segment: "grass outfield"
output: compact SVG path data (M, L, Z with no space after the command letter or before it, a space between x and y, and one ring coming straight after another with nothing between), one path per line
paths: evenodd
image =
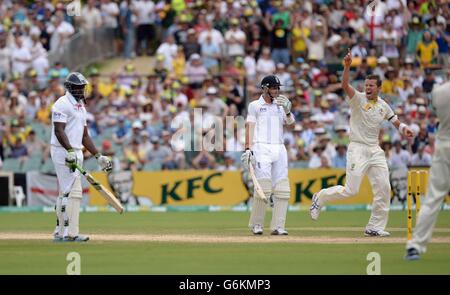
M410 262L403 260L406 231L406 212L391 211L388 228L393 236L389 238L363 238L363 230L371 212L361 211L331 211L323 212L318 222L311 221L307 212L289 212L287 221L288 237L269 237L268 223L270 219L270 212L266 217L266 230L264 236L251 236L246 226L250 214L243 212L214 212L126 213L122 216L114 213L81 213L81 233L91 235L92 240L87 243L55 243L50 240L55 218L52 213L0 213L0 274L65 274L67 265L66 256L69 252L78 252L81 257L81 274L365 274L368 263L366 258L369 252L378 252L381 257L381 274L450 274L450 211L440 212L434 239L420 261Z

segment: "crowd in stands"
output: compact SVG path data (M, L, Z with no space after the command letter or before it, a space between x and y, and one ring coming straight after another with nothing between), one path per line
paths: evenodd
M343 57L349 49L353 55L351 83L361 91L366 74L378 74L382 79L381 96L391 105L398 117L415 131L418 136L411 140L404 138L387 122L380 136L380 143L392 168L430 165L438 122L430 102L433 87L449 79L450 14L448 1L398 0L373 1L355 0L262 0L256 1L238 0L214 1L164 0L84 1L79 16L68 16L66 8L67 1L18 1L0 0L0 163L10 158L26 160L34 154L39 156L42 163L48 160L48 134L50 130L50 108L57 98L65 93L61 83L70 70L60 63L49 65L48 54L70 41L72 34L87 32L97 28L106 28L114 31L117 54L131 61L116 74L105 76L92 67L85 73L90 83L87 93L88 127L91 135L104 153L113 157L118 169L238 169L245 136L242 127L214 139L224 147L220 151L203 149L189 152L186 141L174 137L190 123L188 130L193 146L210 131L215 122L225 122L227 116L246 118L246 104L262 94L258 85L263 76L275 73L283 84L282 90L292 101L296 123L294 128L285 130L285 142L291 167L316 168L345 167L349 127L349 107L339 83ZM138 75L132 59L143 55L153 56L152 63L148 65L148 75ZM194 108L203 110L200 124L194 120Z

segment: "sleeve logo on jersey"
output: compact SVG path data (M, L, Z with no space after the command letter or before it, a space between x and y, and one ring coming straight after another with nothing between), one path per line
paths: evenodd
M53 117L55 120L60 119L62 119L64 117L62 113L58 112L53 112Z

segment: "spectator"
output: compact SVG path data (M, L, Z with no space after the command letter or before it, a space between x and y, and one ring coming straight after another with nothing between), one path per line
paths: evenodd
M256 65L255 52L253 49L249 49L244 59L244 64L246 76L250 83L251 82L255 82L256 80L257 67Z
M40 138L36 136L35 130L31 130L25 143L26 148L30 155L34 155L41 156L42 162L43 164L48 158L50 150L49 146L45 143Z
M74 27L69 23L65 21L62 16L52 16L52 22L47 28L47 33L51 34L50 43L50 51L63 50L65 43L75 32Z
M224 118L228 112L228 107L224 102L224 101L217 96L218 92L216 87L212 86L207 89L206 94L207 96L201 102L201 104L206 105L208 108L208 112L216 116L222 117Z
M422 83L422 87L424 92L427 93L431 93L436 82L432 70L428 68L429 69L425 69L425 78Z
M212 42L212 35L206 35L204 39L204 42L201 42L201 53L203 60L203 62L205 66L209 73L214 74L218 73L219 67L219 60L221 56L221 51L220 46Z
M425 31L423 35L422 39L417 45L417 58L419 61L422 67L426 67L430 66L434 63L436 63L436 60L438 56L438 47L437 43L433 39L433 38L430 31Z
M235 165L235 161L233 157L230 152L225 152L224 157L224 162L223 164L218 166L217 169L219 171L236 171L237 169L237 167Z
M244 46L246 41L246 36L244 32L239 28L239 20L233 17L230 21L230 28L225 34L226 51L226 55L229 57L244 56L245 54Z
M141 149L138 141L137 140L133 140L129 146L125 146L124 149L124 156L126 160L129 164L129 168L133 171L140 170L145 163L146 162L146 158L145 151Z
M134 13L135 9L132 0L126 0L121 2L120 9L120 25L122 29L122 33L124 36L124 57L129 59L133 56L134 40L135 31L134 26L134 17L135 17Z
M425 148L425 144L422 143L421 145L420 143L416 153L412 156L411 161L411 166L416 167L429 167L431 164L431 155L428 154L424 152Z
M34 34L30 36L32 41L32 46L30 50L31 58L31 64L32 68L36 71L38 81L40 86L44 86L46 82L46 78L48 74L49 68L49 63L47 55L47 52L43 46L39 38L39 34Z
M114 37L114 42L115 52L118 53L119 51L119 47L122 43L120 40L123 36L119 28L119 21L120 11L119 7L117 3L111 0L101 0L101 4L100 9L102 19L102 23L104 27L110 30Z
M388 19L385 24L385 28L383 32L382 39L382 55L387 57L390 61L393 66L397 67L398 63L398 59L400 55L399 52L400 39L401 37L393 28L392 19Z
M201 52L201 46L198 42L195 29L191 28L187 30L187 38L183 45L185 56L186 58L190 59L192 54L200 54Z
M23 44L23 40L20 36L16 36L18 37L15 37L15 41L11 56L12 66L12 71L22 76L25 74L26 70L30 67L32 59L32 56L30 51L29 48L24 46Z
M137 18L136 43L136 54L139 56L143 55L143 53L145 50L149 56L152 52L151 41L156 37L154 24L156 16L155 11L155 3L151 0L135 0L133 7L133 11Z
M387 57L383 56L382 56L377 59L377 67L374 69L373 74L382 77L384 77L387 70L389 66L389 61Z
M324 19L316 20L315 26L311 33L310 37L304 37L307 45L308 51L308 60L317 60L319 61L324 59L325 55L325 47L326 37L328 33L326 22Z
M203 82L208 74L208 72L204 65L203 64L199 54L194 53L190 58L186 67L185 73L187 77L189 80L190 86L195 89L201 88Z
M150 140L153 145L153 148L151 152L147 155L147 159L149 163L151 163L155 165L159 165L163 168L166 168L173 167L173 154L171 150L168 146L163 145L162 146L159 138L155 136L153 136Z
M215 168L216 164L215 157L209 152L205 149L202 149L198 154L192 161L192 167L195 169L211 169Z
M198 38L198 42L199 44L203 44L207 42L208 40L206 39L210 38L210 42L213 46L218 48L220 53L221 51L222 53L222 48L224 45L224 38L221 32L213 27L213 22L211 21L207 21L206 24L206 28L199 33Z
M446 30L446 23L445 18L438 18L437 24L436 41L437 45L438 43L438 59L437 63L447 68L450 66L449 48L450 38L450 32Z
M156 52L158 54L164 56L164 66L169 72L172 71L173 67L173 61L177 54L178 47L175 43L174 37L172 35L168 35L165 40L158 48Z
M256 64L257 81L261 80L263 76L269 75L274 73L276 68L275 67L275 62L271 59L270 54L270 49L268 48L263 48L261 57L258 60Z
M86 5L82 8L80 19L81 24L81 28L86 32L89 32L95 29L100 27L102 24L102 19L101 14L99 9L95 6L96 2L95 0L88 0Z
M13 158L18 159L23 161L27 158L28 154L28 151L26 146L23 142L21 138L17 138L17 139L13 145L11 147L11 152L9 156L11 158Z
M347 151L347 146L344 144L339 144L336 146L336 150L337 152L335 155L332 160L332 167L334 168L338 168L345 169L346 167L347 161L346 157Z
M313 153L313 154L310 160L309 161L308 168L314 169L319 168L330 168L330 160L323 154L324 148L325 147L320 146L316 146L312 149Z
M271 34L271 38L272 58L275 64L282 63L287 66L290 62L290 57L289 46L288 42L290 38L290 27L285 25L284 19L275 19L273 27L269 20L270 15L268 13L264 19L264 23L267 29Z
M115 131L112 136L113 141L115 144L122 145L126 139L129 131L129 128L126 126L125 119L124 117L119 117L118 122L118 126L117 126Z
M11 50L9 46L7 46L6 38L4 37L0 37L0 80L4 80L9 79L11 72L11 62L12 58L13 50Z
M394 148L390 151L388 160L389 166L393 168L394 169L398 169L407 170L411 162L411 156L409 152L403 148L401 142L397 140L393 144Z

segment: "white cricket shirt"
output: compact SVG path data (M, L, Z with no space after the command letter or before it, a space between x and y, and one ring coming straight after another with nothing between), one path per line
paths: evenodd
M450 141L450 81L448 81L441 85L434 88L432 94L432 105L434 106L437 115L439 119L439 126L436 138L440 141Z
M370 146L375 146L379 145L379 134L383 121L392 119L395 115L390 106L385 101L378 97L376 102L372 102L367 99L365 93L359 92L355 90L355 94L352 98L348 100L351 112L350 121L350 131L349 138L351 142L356 142L369 145Z
M66 135L69 141L71 146L76 149L82 149L82 140L84 131L84 127L87 125L86 122L87 113L84 104L81 102L77 102L73 96L67 91L66 94L58 99L55 103L52 108L52 124L51 145L55 146L60 147L62 146L56 137L54 128L53 123L56 122L66 123L65 130Z
M270 104L265 102L264 98L261 95L260 98L250 103L248 107L248 112L246 121L256 123L253 136L253 143L283 144L283 126L285 123L286 115L282 107L272 103Z

